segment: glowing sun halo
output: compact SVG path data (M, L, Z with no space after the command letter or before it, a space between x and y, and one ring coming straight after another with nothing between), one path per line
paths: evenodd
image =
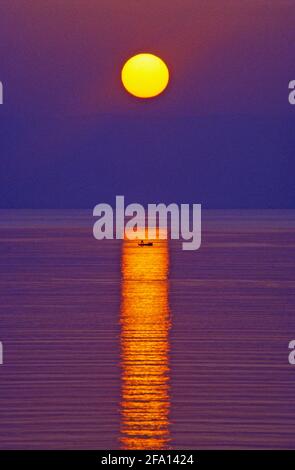
M151 98L156 96L163 92L167 86L169 81L169 71L167 66L163 60L153 54L145 53L141 53L130 58L125 64L122 70L121 77L124 86L127 91L134 96L140 98Z

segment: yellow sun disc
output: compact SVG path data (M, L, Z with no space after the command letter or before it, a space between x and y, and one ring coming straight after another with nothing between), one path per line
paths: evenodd
M127 91L134 96L140 98L151 98L156 96L163 92L167 86L169 81L169 71L167 66L163 60L153 54L145 53L141 53L130 58L125 64L122 70L121 78L124 86Z

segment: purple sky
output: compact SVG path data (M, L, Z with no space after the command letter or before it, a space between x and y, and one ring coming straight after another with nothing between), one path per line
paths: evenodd
M288 104L288 82L295 78L294 46L295 42L295 4L293 0L125 0L46 0L0 0L0 79L4 84L5 102L0 108L0 207L91 207L100 202L113 202L116 194L123 194L131 202L200 202L205 207L294 207L295 195L294 175L295 109ZM165 93L156 99L145 101L134 99L125 92L120 83L120 69L125 60L135 53L144 51L159 54L171 69L171 84Z

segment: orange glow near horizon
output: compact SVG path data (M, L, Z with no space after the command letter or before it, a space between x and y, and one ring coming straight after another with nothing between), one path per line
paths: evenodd
M168 299L168 278L169 260L167 240L159 241L152 247L142 248L138 247L137 242L125 240L123 244L122 259L122 274L123 278L121 312L121 351L122 373L121 424L121 440L122 448L128 450L143 449L166 449L169 445L169 412L170 408L169 385L170 370L169 365L169 340L170 318Z

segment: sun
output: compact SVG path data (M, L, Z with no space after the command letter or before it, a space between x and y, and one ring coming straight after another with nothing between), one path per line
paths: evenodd
M166 88L169 82L169 71L167 66L163 60L157 56L149 53L141 53L130 58L125 64L122 70L121 75L122 82L126 90L135 97L142 98L152 98L162 93Z

